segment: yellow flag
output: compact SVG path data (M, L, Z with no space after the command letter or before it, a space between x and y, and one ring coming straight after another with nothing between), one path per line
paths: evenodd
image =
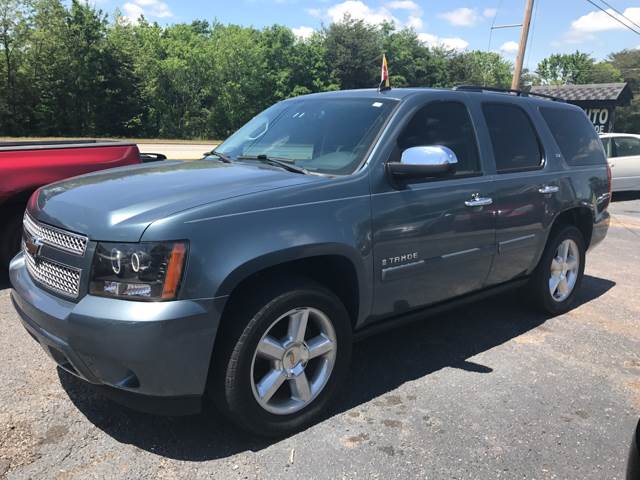
M381 80L379 85L379 89L382 91L390 88L389 76L387 59L385 54L384 53L382 59L381 76Z

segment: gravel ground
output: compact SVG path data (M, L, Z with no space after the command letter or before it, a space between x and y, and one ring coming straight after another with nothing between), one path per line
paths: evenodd
M640 199L625 195L612 204L613 224L607 239L588 256L588 264L579 306L564 316L549 318L528 312L513 294L500 296L363 341L355 346L352 375L335 410L323 421L298 435L277 441L260 440L236 431L211 410L197 417L167 418L135 413L104 399L82 382L56 368L22 328L11 305L6 277L0 281L0 478L16 479L31 478L81 479L248 478L540 478L623 479L628 445L640 411L640 300L637 286L640 282Z

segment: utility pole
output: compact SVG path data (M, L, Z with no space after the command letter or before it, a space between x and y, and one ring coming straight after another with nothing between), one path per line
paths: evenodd
M511 89L515 90L519 88L520 80L525 54L532 12L534 0L526 0L526 4L524 14L524 18L521 33L518 52L514 68Z

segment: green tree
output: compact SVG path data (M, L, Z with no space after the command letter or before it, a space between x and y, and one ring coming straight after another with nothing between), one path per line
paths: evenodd
M326 51L326 63L342 89L369 88L377 86L379 83L383 41L381 28L367 24L362 19L354 19L347 15L341 22L332 24L324 30L324 40Z
M509 88L511 81L511 64L498 54L494 52L474 51L468 51L455 54L451 57L448 63L449 77L449 85L456 85L465 84Z
M613 53L608 56L607 61L621 73L624 79L629 85L634 95L634 98L630 106L617 109L615 127L618 132L640 133L640 49L626 49L619 52Z
M392 24L384 24L383 29L384 36L383 47L388 59L391 85L399 87L445 87L448 83L447 64L453 53L442 48L430 48L420 41L415 31L411 29L404 29L397 31Z
M24 55L27 48L28 40L31 31L32 3L27 0L0 0L0 47L2 59L0 61L0 70L3 80L0 85L0 122L8 133L15 134L19 132L20 124L26 120L27 112L21 105L21 94L27 84L23 74Z
M536 72L543 84L556 85L588 83L590 72L593 70L594 60L590 55L577 51L575 53L569 54L554 54L546 58L539 62Z
M615 66L608 62L598 62L593 65L588 73L586 80L589 83L611 83L620 82L624 79L620 71Z

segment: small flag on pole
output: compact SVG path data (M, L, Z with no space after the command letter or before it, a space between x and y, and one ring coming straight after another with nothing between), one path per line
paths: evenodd
M388 68L387 60L385 54L383 54L382 59L381 76L381 80L379 86L379 91L390 90L390 86Z

